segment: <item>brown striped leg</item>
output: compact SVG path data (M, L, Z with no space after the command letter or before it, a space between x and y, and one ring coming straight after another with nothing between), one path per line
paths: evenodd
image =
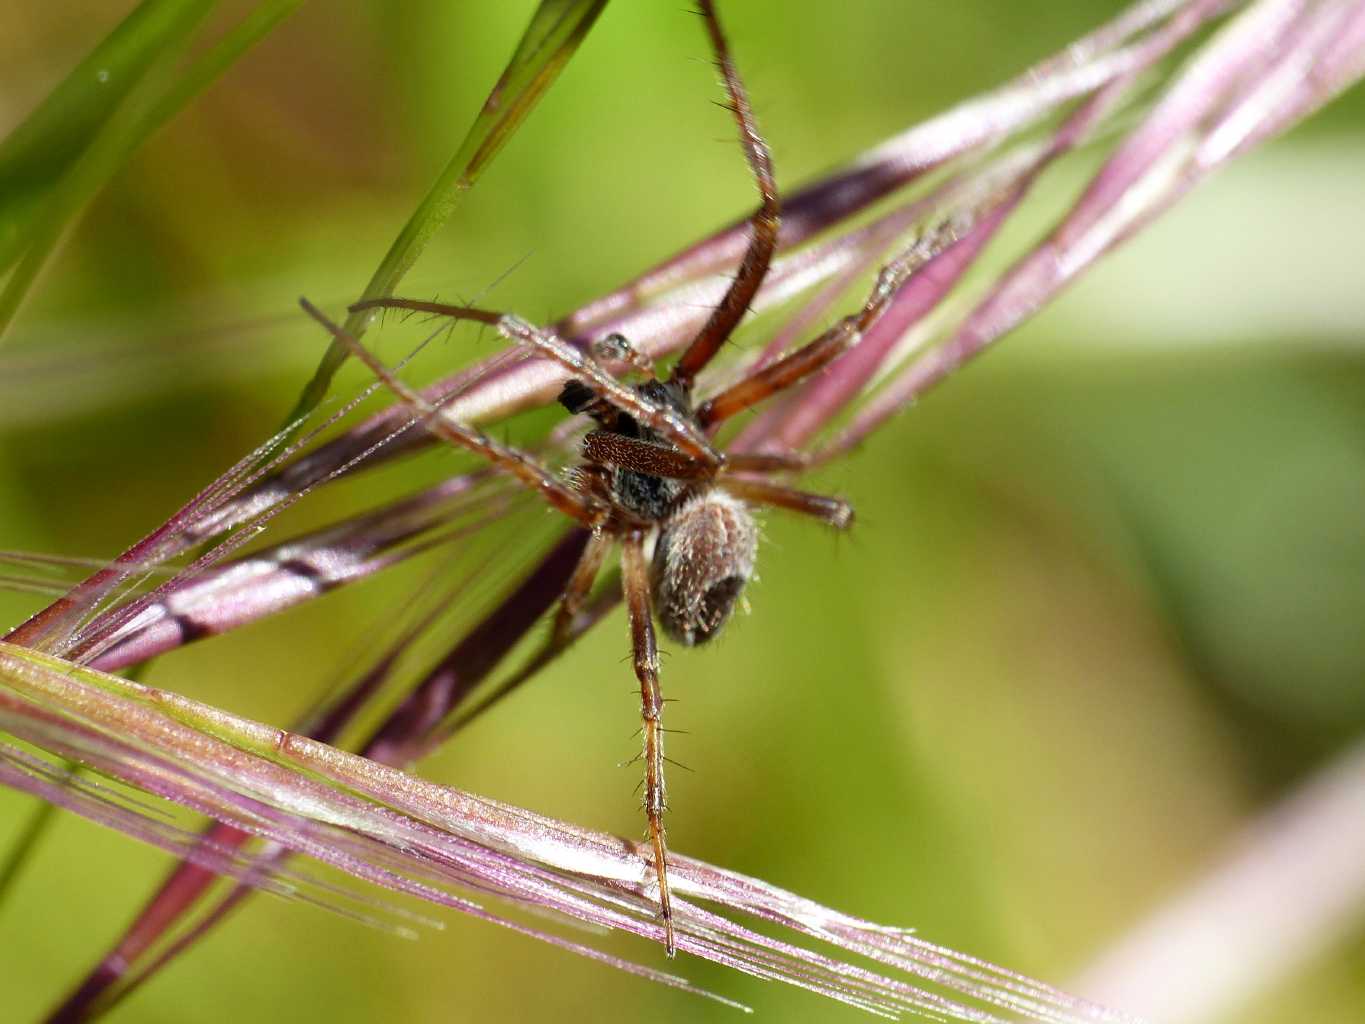
M803 491L772 483L768 481L733 477L723 477L717 481L717 485L727 492L748 502L776 507L800 513L817 519L832 527L842 530L851 527L855 514L851 505L842 499Z
M396 396L425 418L423 426L440 438L483 457L497 469L511 476L528 489L544 498L549 505L585 526L595 527L606 521L611 507L602 500L574 489L527 454L499 442L445 414L439 405L434 405L399 379L376 357L347 332L329 319L305 299L299 301L303 309L350 349Z
M882 316L899 290L924 264L956 242L969 231L973 223L972 216L964 214L935 225L925 231L882 269L862 308L841 320L814 340L780 360L753 373L698 407L697 418L703 428L709 428L785 389L790 388L827 365L860 339Z
M540 328L517 316L496 314L489 311L428 301L396 298L379 298L358 302L349 308L354 312L378 309L397 309L422 312L491 324L509 340L523 344L564 367L570 374L616 408L628 413L640 423L664 437L693 458L709 466L718 467L723 460L693 421L670 406L655 403L644 397L633 387L616 380L597 361L549 330Z
M643 751L645 770L644 803L659 890L660 911L664 928L666 952L671 958L676 950L673 920L667 876L667 857L663 816L666 804L663 740L661 719L663 702L659 682L659 663L652 616L649 575L644 553L644 533L637 531L626 535L622 542L623 585L632 635L634 669L640 684Z
M810 343L743 379L701 404L697 409L697 418L704 429L715 425L779 392L787 389L826 366L845 351L858 337L857 317L848 317Z
M582 454L590 463L623 468L663 478L679 480L699 480L714 477L714 471L681 452L655 443L621 435L607 430L600 430L587 433L582 446ZM776 473L797 472L809 467L809 455L795 450L786 452L726 453L725 471L739 473Z
M556 649L563 648L573 634L576 621L590 595L594 583L600 571L606 555L614 539L602 530L597 530L590 537L568 582L559 604L547 646Z

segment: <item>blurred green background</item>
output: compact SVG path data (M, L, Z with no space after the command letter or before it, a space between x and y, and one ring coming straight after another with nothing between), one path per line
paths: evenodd
M878 921L916 926L927 937L1061 984L1224 852L1246 822L1358 737L1365 726L1365 371L1358 239L1365 235L1365 100L1358 94L1219 176L1005 343L816 481L853 499L861 521L849 539L772 515L749 615L711 650L676 652L665 664L674 755L696 770L671 775L673 846ZM88 211L0 354L0 547L111 557L274 430L322 349L293 308L299 293L337 306L357 291L456 144L511 51L532 4L308 4L146 147ZM465 295L542 320L574 307L747 208L752 199L697 24L681 3L612 4L560 81L405 282L405 294ZM114 1013L112 1021L730 1020L733 1012L456 916L414 944L317 911L260 897L185 960ZM788 188L1057 49L1120 7L1117 2L763 2L722 4L734 48ZM427 776L595 827L637 833L632 731L637 726L621 615L421 769ZM73 818L62 818L0 913L3 1019L34 1020L102 953L165 869L165 857ZM399 604L415 577L398 573L157 662L146 679L277 724L298 715L340 670L337 651ZM0 132L14 125L133 5L69 0L0 10ZM1238 1021L1355 1021L1365 1000L1365 925L1234 1015ZM756 1007L768 1021L862 1019L810 995L681 960L688 977ZM320 521L440 471L431 457L321 496L293 522ZM17 835L32 802L0 791L0 851ZM430 360L463 359L492 341L469 335L438 345ZM34 598L0 592L0 625L37 608ZM1081 181L1081 166L1048 179L1046 206ZM636 941L606 940L606 947L654 964L660 951Z

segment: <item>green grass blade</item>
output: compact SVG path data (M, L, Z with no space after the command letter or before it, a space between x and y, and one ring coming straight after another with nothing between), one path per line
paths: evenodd
M8 216L8 207L18 189L51 181L82 151L103 122L141 78L167 44L183 30L183 18L195 16L182 0L146 0L109 34L50 94L33 112L0 143L0 217Z
M77 215L139 146L300 4L302 0L270 0L259 5L175 77L178 60L198 22L213 5L213 0L182 0L174 6L179 17L165 23L157 21L156 46L146 42L139 51L146 61L135 82L129 82L123 104L101 109L102 121L91 121L89 142L83 149L75 145L75 134L58 131L56 114L43 113L53 102L51 97L17 132L38 120L43 129L29 129L29 139L13 151L15 174L34 164L40 137L49 139L49 150L63 142L68 148L67 166L53 169L45 196L20 188L14 191L23 198L7 212L0 206L0 268L24 254L0 296L0 338L11 323L22 302ZM71 106L68 99L52 109ZM124 32L128 20L113 33ZM0 163L0 182L6 167Z
M141 50L141 65L121 102L105 112L91 134L87 145L73 156L45 201L40 203L31 226L16 240L22 253L0 296L0 338L11 324L21 304L80 209L124 162L138 114L149 105L150 97L171 72L195 27L213 6L212 0L147 0L166 9L163 17L140 23L141 30L156 37L147 39Z
M457 151L389 249L361 295L366 299L389 295L477 179L559 75L605 6L607 0L541 0L512 58ZM323 399L334 375L349 353L344 345L332 343L286 421L297 422ZM345 323L346 332L359 339L373 314L352 314Z

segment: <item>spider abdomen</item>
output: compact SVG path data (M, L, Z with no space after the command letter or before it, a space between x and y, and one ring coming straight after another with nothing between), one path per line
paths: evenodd
M663 630L671 639L688 646L700 645L714 636L729 618L741 591L752 576L759 532L751 514L741 501L721 491L704 491L686 502L662 523L654 554L653 577L657 614Z

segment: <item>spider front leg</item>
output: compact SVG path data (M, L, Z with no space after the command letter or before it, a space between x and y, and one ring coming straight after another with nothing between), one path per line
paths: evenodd
M664 775L663 733L661 720L663 704L659 682L659 661L653 622L649 571L644 552L644 531L631 531L622 540L623 587L631 630L634 668L640 684L643 749L645 768L644 803L659 890L660 913L663 922L666 952L671 958L676 951L673 919L667 875L667 856L663 818L666 802Z
M730 337L744 316L767 275L777 244L780 225L780 203L770 151L758 128L741 78L734 64L712 0L701 0L700 8L724 83L730 98L730 108L739 130L741 144L757 185L761 202L750 221L751 240L732 283L700 332L684 352L673 369L671 380L689 392L695 379Z
M548 329L541 328L517 316L430 301L395 298L378 298L358 302L349 307L352 313L386 308L422 312L492 325L508 340L522 344L566 369L572 378L583 382L614 407L631 415L642 425L661 435L692 457L717 468L724 460L696 424L673 407L646 399L634 388L619 381L603 368L594 357L586 354Z
M340 326L329 319L306 299L300 299L300 306L336 339L345 345L401 400L426 419L423 426L438 437L484 458L496 468L540 496L552 507L585 526L596 529L610 515L610 506L598 498L572 488L528 454L496 441L479 431L450 417L438 404L434 405L395 376L392 371Z
M794 386L821 370L862 338L884 314L899 291L920 268L963 237L975 222L973 214L964 212L926 230L882 269L862 308L841 320L810 342L777 361L752 373L697 407L696 418L704 429L710 429L742 411Z
M595 430L585 436L581 453L590 463L621 468L650 476L674 480L700 480L714 475L714 468L672 448L605 430Z
M813 341L775 362L749 375L700 405L697 409L697 419L704 429L708 429L792 386L821 370L855 343L861 332L858 318L850 316L841 321Z

